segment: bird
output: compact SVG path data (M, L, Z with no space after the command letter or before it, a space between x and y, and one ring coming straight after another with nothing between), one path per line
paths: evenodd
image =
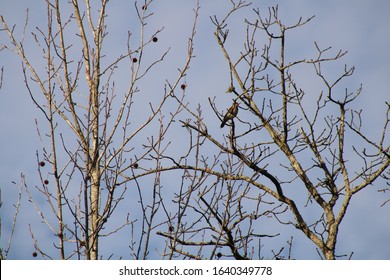
M235 99L233 105L229 108L223 119L222 124L221 122L220 128L223 128L228 120L232 120L233 118L237 116L238 110L238 106L239 104Z

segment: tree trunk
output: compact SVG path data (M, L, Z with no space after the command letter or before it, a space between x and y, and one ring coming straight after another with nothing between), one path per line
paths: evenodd
M92 116L91 120L92 124L92 132L91 130L92 138L92 149L90 155L92 159L90 173L91 171L91 179L90 202L90 226L89 251L90 259L94 260L98 260L98 253L99 211L100 182L100 166L99 141L99 92L98 90L99 80L98 69L100 63L96 62L95 67L95 77L93 83L90 84L91 96L91 101L92 109L91 107ZM99 57L97 56L96 60L98 61Z

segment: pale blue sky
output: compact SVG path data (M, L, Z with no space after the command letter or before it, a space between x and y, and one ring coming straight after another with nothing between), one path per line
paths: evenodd
M355 105L364 109L363 115L366 119L366 130L374 139L380 136L378 120L383 120L386 107L383 102L390 101L390 93L387 82L390 75L390 15L390 4L388 0L368 1L341 0L321 1L300 0L294 1L255 1L254 6L264 10L270 5L279 4L280 13L287 23L293 23L300 17L316 16L312 22L286 40L291 46L290 54L292 58L305 56L308 52L313 54L314 46L313 42L317 41L322 47L332 46L335 52L340 49L348 50L348 55L336 66L341 70L344 63L357 66L355 73L346 85L352 90L363 84L363 94L357 101ZM0 145L1 149L0 166L0 183L3 205L1 210L2 224L1 246L5 245L8 239L13 212L13 206L16 202L16 190L12 181L19 183L21 173L25 174L29 182L37 180L36 152L40 147L34 120L41 117L40 113L31 101L24 85L20 62L16 56L3 50L0 54L0 67L4 66L4 76L3 87L0 91ZM224 0L208 1L200 0L201 7L195 44L195 58L188 73L187 82L189 86L187 96L195 109L199 102L205 109L205 116L215 117L209 109L207 98L217 96L219 108L227 108L232 99L219 93L226 92L228 68L213 36L214 29L209 17L215 14L220 17L228 10L230 2ZM348 254L353 250L355 259L390 259L390 209L388 205L380 207L381 203L390 196L377 193L378 185L358 193L351 203L350 208L342 225L337 249L339 254ZM171 1L155 1L151 7L154 16L148 26L152 30L165 27L159 37L158 45L160 53L171 46L166 62L156 67L156 76L153 85L145 85L145 91L162 90L166 78L171 79L177 74L177 67L183 64L186 57L187 39L191 30L195 1L169 0ZM52 234L40 221L32 206L26 203L27 197L24 193L23 198L24 203L19 216L9 259L30 259L34 250L27 225L33 223L35 234L42 240L52 240ZM24 22L25 8L30 9L30 21L27 42L32 42L30 34L36 25L44 28L46 24L45 1L0 0L0 13L10 26L14 24L19 35ZM127 26L122 22L131 22L129 18L133 12L133 1L111 1L108 21L110 34L116 43L110 43L107 47L108 53L125 48ZM318 259L314 247L301 233L295 232L293 256L298 259ZM253 15L251 9L247 8L234 17L231 26L232 32L245 30L242 14ZM111 249L116 252L114 256L128 258L127 251L107 240L101 243L102 248L110 247L105 254L107 258ZM317 81L306 81L305 88L316 90ZM41 56L33 51L30 55L34 62L39 63ZM7 40L4 33L0 33L0 41ZM241 46L241 41L237 40L237 46L232 42L232 48ZM44 246L49 250L53 247L51 243ZM292 234L287 231L284 238ZM55 258L58 253L51 253ZM27 44L24 49L29 52Z

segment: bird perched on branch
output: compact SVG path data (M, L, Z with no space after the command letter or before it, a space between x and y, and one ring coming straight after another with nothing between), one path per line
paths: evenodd
M235 99L233 104L228 110L224 117L220 127L223 128L227 121L232 119L237 116L238 110L238 106L239 104Z

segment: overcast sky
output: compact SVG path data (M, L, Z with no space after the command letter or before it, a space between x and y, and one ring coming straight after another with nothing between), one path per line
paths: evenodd
M340 70L344 64L356 67L355 75L347 82L352 91L363 84L363 94L355 103L365 111L363 115L366 119L366 131L378 139L380 131L378 120L383 120L386 107L383 102L390 101L390 92L388 88L388 80L390 76L390 0L368 1L341 0L319 1L302 0L290 1L254 1L253 5L265 11L268 6L278 3L282 19L288 24L296 22L299 17L305 18L315 15L313 21L299 30L296 37L287 38L287 43L292 45L289 55L299 58L314 50L314 40L324 47L331 46L336 50L348 50L348 54L339 65ZM29 180L37 180L36 151L41 149L35 126L35 119L41 117L39 111L33 104L24 85L20 60L9 52L3 50L0 54L0 67L4 66L4 75L3 86L0 91L0 152L0 183L3 205L1 209L2 226L1 243L3 249L8 240L17 194L15 186L12 182L20 183L20 174L24 173ZM354 252L353 259L390 259L390 206L379 207L387 197L376 191L382 186L376 186L358 193L352 201L346 217L342 224L337 248L339 253L348 254ZM230 1L224 0L202 1L195 43L195 57L187 78L188 88L187 97L192 103L192 109L199 103L203 106L207 106L209 97L217 96L220 108L226 108L231 102L231 98L219 94L226 91L228 68L213 36L214 29L209 17L213 15L222 16L230 7ZM172 65L163 65L157 69L162 75L157 77L154 86L162 89L166 78L173 78L185 60L187 41L192 26L195 1L168 0L155 2L150 8L154 14L148 27L152 30L165 27L159 35L158 52L172 47L167 59ZM31 204L24 203L18 218L10 259L30 259L34 250L28 228L29 223L35 225L36 234L41 238L52 238L52 234L40 221ZM35 26L46 27L46 9L43 1L0 0L0 14L3 15L9 26L16 24L16 30L19 35L25 19L25 10L29 8L30 21L27 41L32 43L30 31L35 31ZM133 1L111 1L108 6L108 30L114 41L107 48L108 55L124 47L126 32L133 20L128 17L134 14ZM292 257L299 259L319 258L314 248L307 240L298 234ZM252 8L247 8L233 18L231 30L245 30L243 15L253 16ZM39 64L40 55L36 53L29 53L33 60ZM0 35L0 42L9 42L3 31ZM237 41L237 47L241 47L243 42ZM316 86L309 82L306 87ZM25 51L28 52L29 45L25 45ZM25 193L22 201L27 200Z

